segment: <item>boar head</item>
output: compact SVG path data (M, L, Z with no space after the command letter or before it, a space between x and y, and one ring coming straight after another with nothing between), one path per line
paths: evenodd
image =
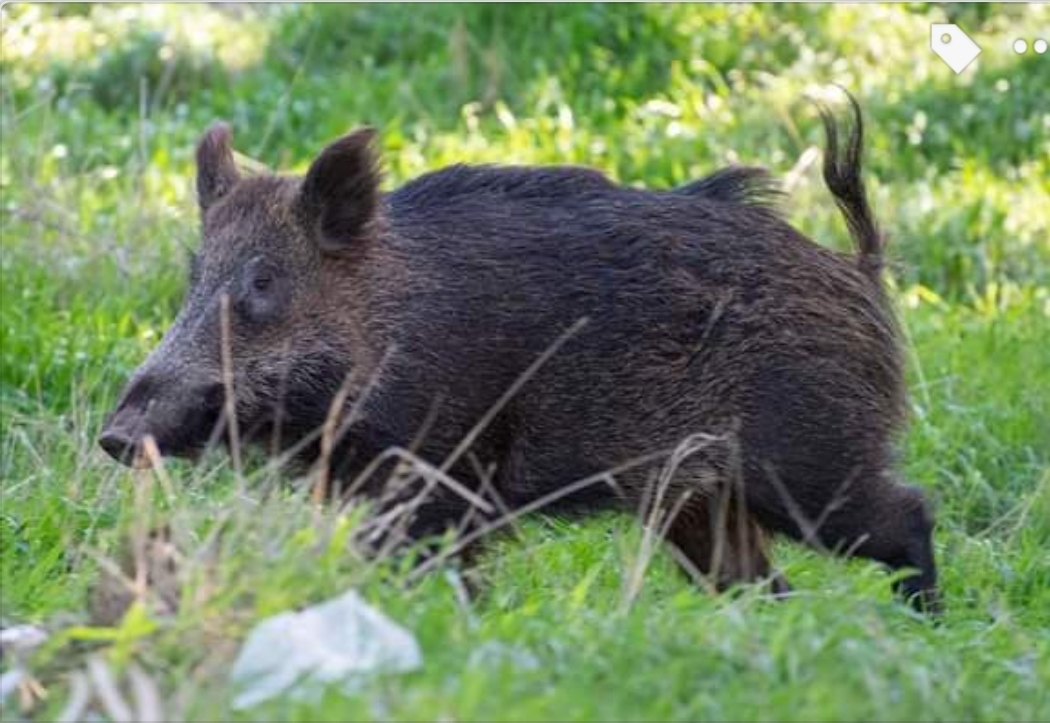
M145 438L153 437L162 455L193 457L234 428L247 440L275 441L281 448L299 442L322 426L334 397L364 352L364 343L355 343L360 293L358 272L380 225L379 171L370 145L374 134L370 129L357 130L330 145L314 160L305 176L242 175L234 161L229 126L217 122L204 134L197 148L197 190L203 241L192 258L188 288L181 310L160 343L132 376L98 439L105 452L127 465L141 458ZM235 409L236 426L231 426L223 410ZM225 397L232 386L232 405Z

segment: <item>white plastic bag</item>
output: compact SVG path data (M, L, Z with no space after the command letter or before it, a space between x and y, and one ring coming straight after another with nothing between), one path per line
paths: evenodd
M236 694L232 707L243 709L284 694L299 700L314 700L326 686L339 685L347 693L354 693L368 677L377 673L408 672L422 667L422 657L417 641L412 634L363 601L355 591L351 590L339 597L297 612L286 612L263 621L253 629L242 647L231 673Z

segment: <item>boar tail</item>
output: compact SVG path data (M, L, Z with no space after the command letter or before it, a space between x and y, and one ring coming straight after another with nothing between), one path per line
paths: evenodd
M864 182L861 174L863 151L863 120L860 106L852 95L845 91L853 112L853 122L843 148L839 144L839 128L833 115L825 105L818 105L826 136L826 147L823 166L823 177L845 219L858 250L858 264L861 270L877 283L881 283L881 275L884 242L868 201Z

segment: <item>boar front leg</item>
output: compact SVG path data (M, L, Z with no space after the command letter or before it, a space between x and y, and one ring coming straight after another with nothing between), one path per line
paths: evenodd
M395 485L374 501L369 517L363 524L357 535L358 545L367 557L374 559L412 555L415 576L436 566L440 561L437 556L455 558L460 567L469 568L480 551L482 539L471 539L473 534L490 523L491 516L478 509L471 499L437 486L434 481L417 479Z

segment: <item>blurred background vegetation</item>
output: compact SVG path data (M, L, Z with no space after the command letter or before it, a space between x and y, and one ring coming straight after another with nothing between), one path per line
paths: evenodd
M78 607L94 569L80 551L86 544L108 549L103 532L127 520L129 492L94 448L94 430L126 375L156 343L181 302L186 250L197 242L192 148L206 125L218 117L232 122L239 152L274 169L301 172L324 144L361 123L380 128L388 187L450 162L580 163L598 167L625 183L666 188L735 162L767 166L786 180L791 221L826 245L845 245L848 237L814 164L822 135L809 96L841 99L829 86L838 82L859 98L868 119L867 176L877 214L892 238L891 280L914 346L911 366L914 423L904 451L908 476L932 487L942 500L940 544L949 603L956 620L934 639L908 629L883 636L881 615L848 615L874 587L848 598L832 563L780 553L793 578L835 591L810 618L790 607L711 631L708 644L747 652L714 665L712 681L736 681L737 699L701 686L679 638L703 602L690 593L662 610L660 624L636 620L635 637L621 635L599 592L616 598L617 576L610 572L606 532L592 529L565 548L536 543L547 577L514 555L498 563L506 579L481 632L461 621L451 603L393 596L386 602L424 621L434 649L451 661L488 630L566 640L564 670L583 671L579 691L538 677L533 715L544 716L543 700L565 715L712 715L716 717L842 717L1037 718L1046 711L1047 652L1050 520L1050 117L1050 54L1013 53L1014 38L1050 37L1050 4L424 4L8 4L0 10L0 236L0 362L3 614L35 618ZM286 558L237 563L226 581L269 612L341 589L347 574L332 561L311 569L311 534L288 539ZM508 716L482 693L532 678L478 670L476 699L456 698L437 671L400 710L409 717L431 710L428 694L470 717ZM929 25L955 21L984 48L978 60L958 77L929 50ZM186 477L181 511L217 517L232 498ZM241 600L231 593L208 620L204 648L239 630ZM638 695L602 688L599 651L619 650ZM175 670L192 669L196 656L179 637L148 653ZM793 640L802 627L825 642L811 648L766 647L768 639ZM660 680L650 680L636 664L649 640L664 640L670 653L645 652ZM786 673L772 686L762 659L791 671L824 671L818 681ZM558 626L566 605L598 616L570 630ZM925 688L927 671L956 687L939 699ZM795 692L800 680L811 698L801 706ZM182 631L200 642L199 619ZM673 708L696 690L695 708Z

